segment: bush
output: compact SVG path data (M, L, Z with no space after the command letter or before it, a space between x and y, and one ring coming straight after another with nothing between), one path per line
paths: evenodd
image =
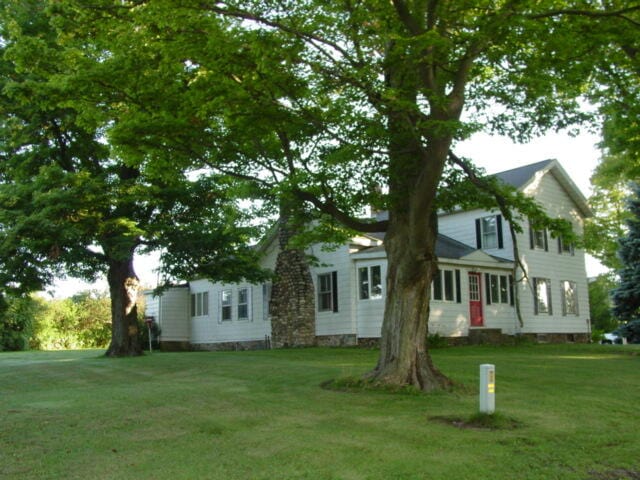
M42 308L44 301L35 297L24 297L20 298L8 298L3 306L2 312L0 312L0 351L4 350L15 351L27 350L30 345L30 340L32 336L37 312Z

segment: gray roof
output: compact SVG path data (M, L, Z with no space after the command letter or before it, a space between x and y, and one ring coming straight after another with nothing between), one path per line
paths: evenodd
M459 259L475 251L476 249L442 234L438 234L436 245L436 255L438 258ZM380 252L384 251L384 246L380 245L381 246L368 247L359 251L358 253L371 252ZM367 234L380 240L384 239L384 233L377 233L373 234Z
M514 187L519 188L526 184L536 173L555 161L550 159L531 164L505 171L496 173L493 176L501 180L505 183Z

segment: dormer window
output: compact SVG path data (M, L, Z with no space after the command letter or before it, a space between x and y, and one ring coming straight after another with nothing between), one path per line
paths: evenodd
M478 249L499 249L503 248L502 225L502 215L493 215L476 219L476 241Z

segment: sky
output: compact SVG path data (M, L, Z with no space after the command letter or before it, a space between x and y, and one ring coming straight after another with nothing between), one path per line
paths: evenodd
M549 159L557 159L568 174L586 197L591 194L590 178L600 158L600 152L597 147L599 137L585 132L573 137L563 133L550 133L525 144L515 144L505 137L493 136L479 132L466 141L458 144L454 149L457 155L472 159L476 165L484 168L490 174ZM100 280L94 284L89 284L73 279L56 282L54 286L48 290L49 294L58 298L65 298L79 291L89 289L107 290L106 280ZM135 261L136 272L145 288L154 288L157 283L157 275L154 271L158 264L157 255L142 257L137 257ZM587 256L586 267L588 277L594 276L606 270L593 257Z

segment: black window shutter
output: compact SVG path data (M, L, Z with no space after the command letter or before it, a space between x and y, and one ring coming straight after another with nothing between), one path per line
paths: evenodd
M509 275L509 289L510 301L510 305L513 306L515 305L515 297L514 299L515 292L514 283L514 279L513 275Z
M485 274L485 284L486 300L486 304L489 305L491 304L491 297L490 278L490 274L486 273Z
M539 301L537 291L537 280L535 277L533 280L533 287L534 307L534 315L538 315L539 313Z
M560 254L564 253L562 251L562 238L560 235L557 240L558 248L558 253Z
M333 271L332 274L333 304L333 312L338 312L338 294L337 275L337 271Z
M562 311L562 315L565 316L567 315L566 302L566 294L564 286L565 286L563 281L561 281L560 284L560 296Z
M544 245L545 251L547 251L549 250L548 245L548 234L546 229L543 230L544 238Z
M503 238L502 225L502 215L497 215L496 218L497 233L498 243L498 248L502 249L503 248L504 248Z
M553 315L552 306L551 287L551 283L550 279L547 279L546 282L547 293L548 301L548 311L549 315Z
M533 249L534 249L535 246L534 241L534 231L533 226L530 221L529 224L529 230L530 248Z
M455 279L456 297L456 301L457 303L461 303L461 281L460 270L456 268L455 273Z
M476 237L476 241L477 249L481 249L482 247L481 228L480 219L476 219L475 221Z

